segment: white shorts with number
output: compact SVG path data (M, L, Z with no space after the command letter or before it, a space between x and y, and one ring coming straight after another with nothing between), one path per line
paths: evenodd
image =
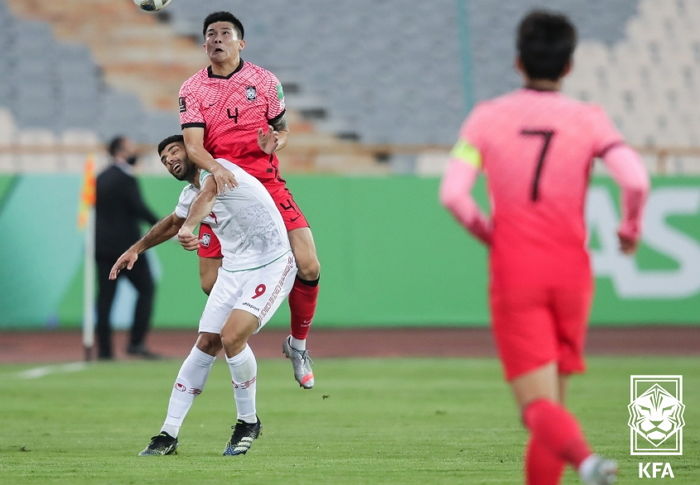
M244 310L258 318L258 327L255 334L266 324L290 292L297 272L296 262L291 252L271 263L258 269L231 272L219 267L217 279L205 306L199 325L199 332L204 332L220 334L229 316L234 309Z

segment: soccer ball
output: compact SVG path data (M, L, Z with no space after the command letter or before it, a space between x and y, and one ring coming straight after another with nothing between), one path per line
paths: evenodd
M155 12L160 10L166 7L172 0L133 0L134 2L141 10L149 12Z

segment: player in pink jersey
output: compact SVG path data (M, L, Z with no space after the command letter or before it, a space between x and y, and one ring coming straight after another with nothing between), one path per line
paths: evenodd
M592 294L592 281L584 220L584 203L593 159L600 156L623 191L623 217L618 235L623 253L634 253L639 237L642 208L648 189L648 177L638 156L625 143L602 109L560 95L561 80L570 70L576 39L575 28L565 16L545 11L533 11L519 25L517 69L524 75L525 88L477 105L464 123L440 186L441 201L462 225L490 249L490 303L493 331L505 372L530 434L525 466L528 484L548 485L559 483L566 462L577 468L584 483L607 484L615 480L617 465L592 453L576 420L564 407L565 382L568 375L584 370L583 347ZM480 170L485 173L491 204L491 218L482 214L470 193Z
M306 341L315 311L319 288L320 268L312 233L306 219L280 175L278 158L275 153L286 146L288 133L285 115L284 95L280 82L271 72L241 59L240 52L245 47L244 28L240 20L228 12L215 12L206 17L203 25L204 47L211 64L185 81L180 90L180 118L188 156L199 167L212 173L220 192L237 184L233 175L215 162L215 157L230 160L263 183L275 202L283 217L298 268L297 278L289 298L291 317L291 334L283 343L283 352L292 362L295 378L303 389L311 389L315 383L306 345ZM221 260L220 245L208 225L202 225L200 232L200 277L204 291L208 293L213 285Z

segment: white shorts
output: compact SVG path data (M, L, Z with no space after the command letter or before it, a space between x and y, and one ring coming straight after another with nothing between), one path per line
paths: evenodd
M231 272L219 267L217 278L206 304L199 325L199 332L205 332L219 334L234 309L244 310L258 318L258 327L255 334L266 324L290 292L297 272L296 262L291 252L271 263L258 269Z

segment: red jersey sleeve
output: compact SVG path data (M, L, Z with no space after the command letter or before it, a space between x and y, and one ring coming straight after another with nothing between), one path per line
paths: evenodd
M189 79L181 86L179 94L179 114L181 126L182 128L193 127L204 127L206 126L201 109L201 103L192 85L192 79Z
M264 88L268 102L267 115L267 120L273 120L282 114L285 110L285 102L283 89L281 84L277 77L274 74L270 73L265 82Z

